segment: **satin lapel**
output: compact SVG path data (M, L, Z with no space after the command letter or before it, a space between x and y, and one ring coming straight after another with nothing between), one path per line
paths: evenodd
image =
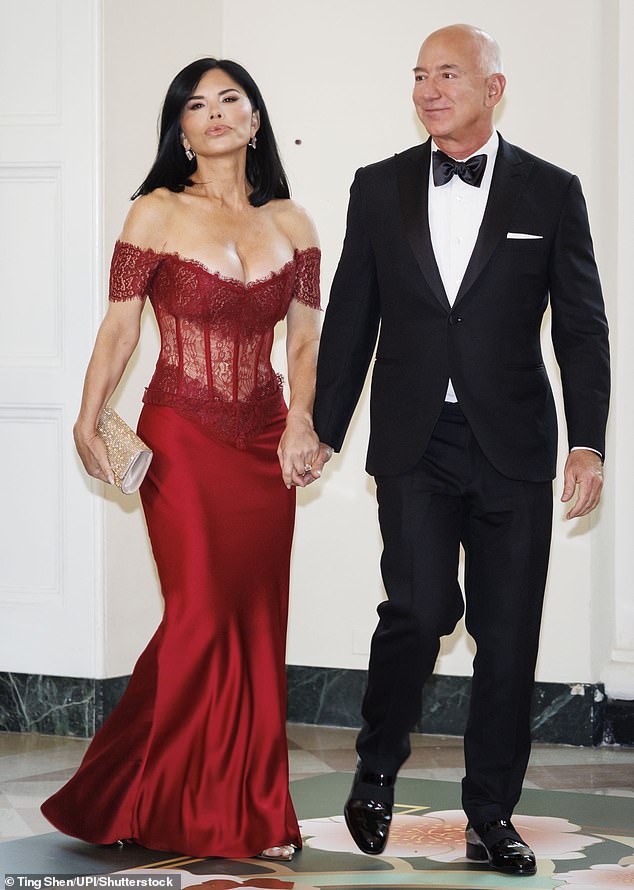
M443 307L449 311L450 307L434 255L430 234L428 212L428 193L431 146L431 139L421 146L397 156L397 174L400 204L405 230L409 243L420 268L432 291Z
M509 223L518 201L525 189L528 175L532 167L532 161L522 161L514 148L503 140L501 136L487 204L475 246L456 297L456 304L467 293L483 270L494 250L506 236Z

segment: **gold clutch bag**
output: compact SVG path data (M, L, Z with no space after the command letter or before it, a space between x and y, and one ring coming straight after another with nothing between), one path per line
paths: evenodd
M142 483L152 458L153 452L148 447L113 409L106 405L97 424L97 431L104 442L107 450L108 459L113 471L115 483L125 495L136 492Z

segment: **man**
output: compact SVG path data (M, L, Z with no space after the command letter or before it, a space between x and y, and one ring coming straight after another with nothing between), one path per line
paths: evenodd
M388 599L378 607L379 623L373 636L362 728L357 741L359 763L344 815L356 844L367 853L381 853L388 838L396 773L409 754L409 734L420 714L422 685L433 669L442 635L451 633L464 609L457 577L460 542L465 550L466 623L477 645L469 716L464 739L466 766L462 797L467 819L466 856L514 875L535 873L535 856L512 826L511 816L520 794L530 749L529 716L550 540L557 439L555 408L540 349L540 324L550 296L553 344L561 373L570 451L565 468L563 502L579 494L567 518L585 516L599 503L609 391L607 326L582 192L577 177L507 143L493 128L493 113L506 88L497 45L489 35L471 26L455 25L433 33L423 42L415 69L414 105L431 138L425 143L358 171L351 190L346 236L325 319L318 368L314 423L324 447L316 475L333 448L339 450L361 390L381 326L372 378L370 439L366 470L375 476L384 549L381 566Z

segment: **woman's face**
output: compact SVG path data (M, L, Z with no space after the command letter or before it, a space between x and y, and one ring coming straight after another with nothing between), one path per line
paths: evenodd
M181 127L183 134L183 144L186 149L191 148L200 157L212 157L232 153L245 147L257 131L259 124L259 113L253 110L249 99L245 92L229 75L219 68L214 68L206 72L198 83L185 105L181 118Z

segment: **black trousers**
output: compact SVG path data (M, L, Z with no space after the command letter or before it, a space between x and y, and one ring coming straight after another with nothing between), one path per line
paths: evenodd
M372 639L368 685L362 709L364 724L357 741L357 752L370 770L395 774L410 753L409 734L420 717L423 684L434 669L441 636L451 633L465 608L457 576L460 542L465 550L466 625L476 644L469 714L464 739L466 770L462 793L463 807L471 823L510 817L519 797L530 751L530 710L552 526L552 484L508 479L497 472L481 451L458 405L446 403L426 452L413 470L400 476L376 478L379 518L384 545L381 568L388 599L378 607L379 622Z

